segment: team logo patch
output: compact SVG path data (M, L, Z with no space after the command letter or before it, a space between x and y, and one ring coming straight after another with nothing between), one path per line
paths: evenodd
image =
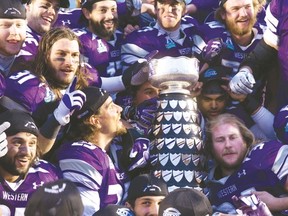
M182 124L172 124L172 128L175 134L179 134L180 133L182 128Z
M186 107L187 105L187 102L184 100L180 100L179 103L179 105L183 111Z
M194 171L188 170L186 171L184 171L184 175L187 181L191 183L193 181L194 175Z
M156 146L158 150L161 150L164 145L164 138L159 138L161 139L157 139L157 143Z
M192 153L192 160L194 165L197 166L198 165L200 160L200 156L198 155L193 155Z
M178 165L181 159L181 154L174 153L170 153L170 160L173 165L176 166Z
M176 121L180 121L182 117L182 112L176 111L173 113L173 116Z
M173 170L173 176L175 180L175 181L180 182L183 178L184 175L182 170Z
M172 176L172 171L170 170L163 170L162 172L162 176L165 182L171 181L170 180Z
M157 116L156 118L157 122L161 122L163 118L164 114L164 112L159 112L158 111Z
M169 112L164 112L164 117L166 121L170 121L172 119L173 113L168 111Z
M177 107L178 101L176 100L171 100L170 99L169 104L172 109L175 109Z
M182 154L182 161L187 167L190 163L192 158L191 154Z
M157 136L160 130L160 124L156 124L153 131L154 136Z
M185 139L183 138L176 138L176 143L179 148L183 148L185 144Z
M164 109L167 107L168 103L168 101L167 100L163 100L161 101L160 102L160 106L163 110Z
M169 153L164 154L166 153L162 154L159 154L159 160L161 165L164 166L166 165L169 159Z
M168 149L172 149L175 145L176 141L175 138L165 138L165 144Z
M162 126L162 130L164 134L168 134L169 133L171 129L171 125L169 124L163 124Z

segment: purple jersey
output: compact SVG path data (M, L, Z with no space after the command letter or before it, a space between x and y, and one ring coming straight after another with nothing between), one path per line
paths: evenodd
M54 27L59 27L63 26L67 27L71 29L77 28L81 28L82 26L80 22L79 23L82 12L81 8L65 9L64 8L60 10L58 14L58 17L54 25Z
M225 25L217 21L212 21L200 26L199 25L199 30L203 39L207 42L211 39L216 38L221 38L225 44L227 48L222 50L220 58L221 60L221 65L233 69L232 73L228 75L232 78L238 71L240 64L255 47L262 38L265 27L261 25L255 25L253 29L253 33L254 37L249 45L245 46L241 46L236 43L229 32L226 28Z
M10 70L10 74L11 74L17 71L22 71L22 70L30 68L31 65L28 64L33 62L38 51L39 42L41 38L41 35L40 35L31 29L32 28L27 27L26 36L25 42L24 42L20 51L16 57L11 69Z
M261 191L266 191L276 197L287 196L287 192L284 188L285 182L287 181L288 169L288 145L284 145L276 141L271 141L269 142L261 143L255 146L244 160L241 166L232 175L216 180L215 177L215 169L210 173L209 178L208 186L210 190L209 198L213 207L214 211L218 212L234 214L236 213L231 197L234 195L238 196L243 195L248 195L244 193L252 190Z
M103 150L95 145L84 141L78 141L80 142L68 143L62 145L57 155L59 161L59 165L63 173L64 178L69 179L77 185L81 195L82 200L84 204L84 215L90 215L109 204L118 204L121 202L124 191L124 186L125 176L115 167L107 153Z
M2 215L8 216L12 215L19 216L24 215L25 208L29 199L34 191L41 186L46 183L57 180L57 179L61 178L61 172L53 165L48 162L41 160L39 160L29 169L28 173L24 179L20 180L16 183L10 183L6 181L1 177L0 178L1 183L0 186L1 195L0 196L0 208L2 211Z
M179 39L172 40L170 36L166 34L163 30L162 31L157 23L152 27L145 27L139 30L135 31L128 35L122 46L121 55L122 59L126 67L136 62L140 58L144 58L146 55L155 50L158 50L159 52L155 57L156 59L161 58L165 56L173 56L171 57L185 56L190 57L194 54L200 53L204 46L201 39L196 35L198 23L192 17L186 16L182 18L180 30L179 34Z
M288 87L288 57L287 53L288 47L288 36L287 32L288 24L288 0L272 0L268 7L267 7L265 20L267 25L267 30L264 34L265 41L266 41L275 46L278 47L278 55L280 68L281 72L280 71L279 88L277 97L278 109L288 104L288 93L287 95Z
M98 72L101 77L111 77L123 74L122 73L121 60L120 52L123 39L123 33L117 30L114 34L112 40L108 41L99 37L91 32L85 28L81 29L75 29L73 30L79 38L81 42L83 47L81 52L84 57L84 61L88 63L93 67L97 69Z
M50 89L47 84L40 81L39 78L34 75L28 71L22 71L14 74L6 78L6 88L5 95L17 103L23 106L26 110L30 112L34 112L39 106L42 102L48 103L56 100L56 96Z
M50 88L49 84L41 82L38 77L37 77L29 71L25 70L26 71L15 72L17 73L13 74L6 78L6 85L5 96L11 99L15 102L24 107L28 111L33 113L41 104L50 103L56 101L57 97ZM89 75L89 80L88 84L91 86L95 86L100 87L101 81L98 75L96 70L92 69L89 65L86 65L87 73L92 73L92 75Z

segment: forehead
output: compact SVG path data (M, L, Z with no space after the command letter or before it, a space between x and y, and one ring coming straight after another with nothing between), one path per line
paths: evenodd
M26 132L18 132L17 134L10 136L6 137L9 139L16 139L31 140L37 140L37 136L36 136L33 134Z
M116 1L112 0L103 0L105 1L101 1L94 3L92 9L100 8L104 7L108 8L113 7L117 7L117 5Z
M166 196L142 196L144 197L140 197L135 200L139 202L146 201L155 202L159 202L163 200L165 197Z
M212 134L214 137L223 136L229 136L231 134L239 134L240 132L240 131L237 125L230 123L225 123L219 122L219 123L213 126L212 130Z
M224 7L228 8L232 7L236 7L250 4L253 4L253 0L228 0L224 5Z
M24 19L14 19L0 18L0 22L3 23L12 23L10 24L17 23L21 23L25 24L28 22Z
M164 4L175 5L180 4L182 3L175 0L158 0L157 3L158 4Z
M74 51L79 52L79 44L77 40L71 40L66 38L62 38L58 40L53 44L51 49L54 50L61 50Z
M31 3L45 4L49 3L55 5L59 5L61 0L32 0Z

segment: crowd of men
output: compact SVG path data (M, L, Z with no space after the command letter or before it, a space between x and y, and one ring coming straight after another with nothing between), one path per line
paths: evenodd
M288 1L282 0L153 0L82 0L73 2L68 0L8 0L0 2L0 192L0 215L48 215L83 215L88 216L115 215L136 216L179 215L183 216L228 215L287 215L288 209L288 144L288 115L287 40ZM162 90L152 85L148 78L154 73L151 60L166 57L176 57L197 58L199 63L199 78L197 83L189 86L189 97L197 101L203 141L199 147L206 174L198 186L169 190L164 179L153 171L153 158L150 154L154 124L159 104L158 97Z

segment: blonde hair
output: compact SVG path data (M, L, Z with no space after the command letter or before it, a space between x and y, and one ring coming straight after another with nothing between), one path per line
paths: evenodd
M212 138L213 131L216 126L224 124L229 124L234 126L238 128L241 135L243 139L246 142L248 150L255 142L255 137L254 135L245 125L238 117L232 114L226 113L225 113L218 116L210 121L206 124L206 134L205 147L205 151L208 155L213 157L212 152L212 147L213 143Z

